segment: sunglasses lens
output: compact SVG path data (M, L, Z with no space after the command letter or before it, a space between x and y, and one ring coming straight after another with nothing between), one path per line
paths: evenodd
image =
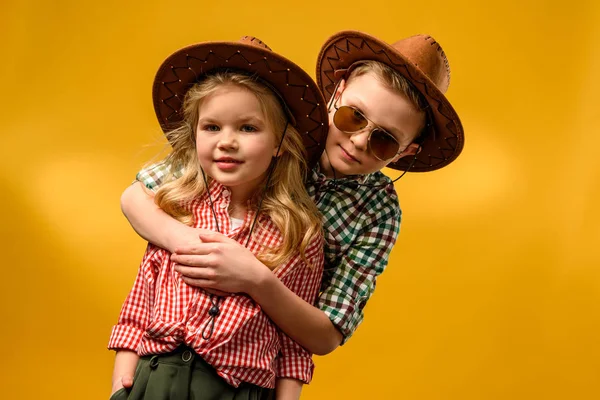
M378 158L382 160L387 160L394 157L398 153L400 145L390 134L379 129L375 129L371 134L370 139L370 147L373 154Z
M366 119L359 111L347 106L340 106L334 115L334 123L337 128L345 132L355 132L360 130L364 128L368 125L368 121Z

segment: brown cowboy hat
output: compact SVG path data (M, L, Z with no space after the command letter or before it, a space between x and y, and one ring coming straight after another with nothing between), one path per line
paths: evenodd
M153 101L156 114L162 128L166 132L178 126L182 119L182 103L187 91L206 74L217 69L247 72L257 77L260 82L269 87L279 98L290 119L290 123L301 133L308 156L307 160L309 167L315 166L324 148L328 130L328 114L325 100L313 79L303 70L291 61L272 51L266 44L254 37L246 36L236 42L207 42L190 45L175 52L164 61L157 72L153 87Z
M410 170L416 172L432 171L443 167L455 160L462 150L464 143L464 133L459 117L444 95L448 87L450 79L450 68L445 54L438 43L429 35L418 35L403 39L391 45L365 33L354 31L342 31L329 38L323 46L318 57L316 74L318 84L328 102L332 98L337 82L342 78L347 78L350 72L360 61L373 60L387 65L410 81L424 97L429 105L428 111L433 127L422 143L422 148ZM412 162L413 157L404 157L394 163L389 163L388 167L400 170L407 170Z

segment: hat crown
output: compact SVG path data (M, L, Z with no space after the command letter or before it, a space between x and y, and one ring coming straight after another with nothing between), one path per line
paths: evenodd
M423 72L436 86L442 93L446 93L450 80L450 70L448 61L444 52L438 42L429 35L417 35L400 40L391 45L396 50Z
M256 37L252 36L243 36L239 41L240 43L250 45L270 51L272 51L272 49L262 41Z

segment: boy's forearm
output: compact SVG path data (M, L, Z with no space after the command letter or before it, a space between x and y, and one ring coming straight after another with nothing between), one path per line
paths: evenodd
M343 338L341 334L324 312L303 300L288 288L268 270L250 294L255 301L260 304L263 310L283 332L311 353L319 355L324 355L329 353L339 346Z
M140 182L136 182L126 189L121 196L121 207L123 213L134 229L141 237L157 246L173 252L175 245L175 240L181 232L192 229L176 220L167 214L154 203L154 197L145 190Z
M299 400L301 392L303 386L303 382L295 379L289 378L278 378L276 382L276 400Z

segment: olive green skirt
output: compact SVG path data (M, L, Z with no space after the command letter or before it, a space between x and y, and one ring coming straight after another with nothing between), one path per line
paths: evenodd
M181 346L172 353L140 357L134 377L134 383L131 389L120 389L111 396L110 400L231 400L267 400L274 399L274 390L246 383L243 383L237 388L230 385L219 376L214 369L191 349L185 346Z

